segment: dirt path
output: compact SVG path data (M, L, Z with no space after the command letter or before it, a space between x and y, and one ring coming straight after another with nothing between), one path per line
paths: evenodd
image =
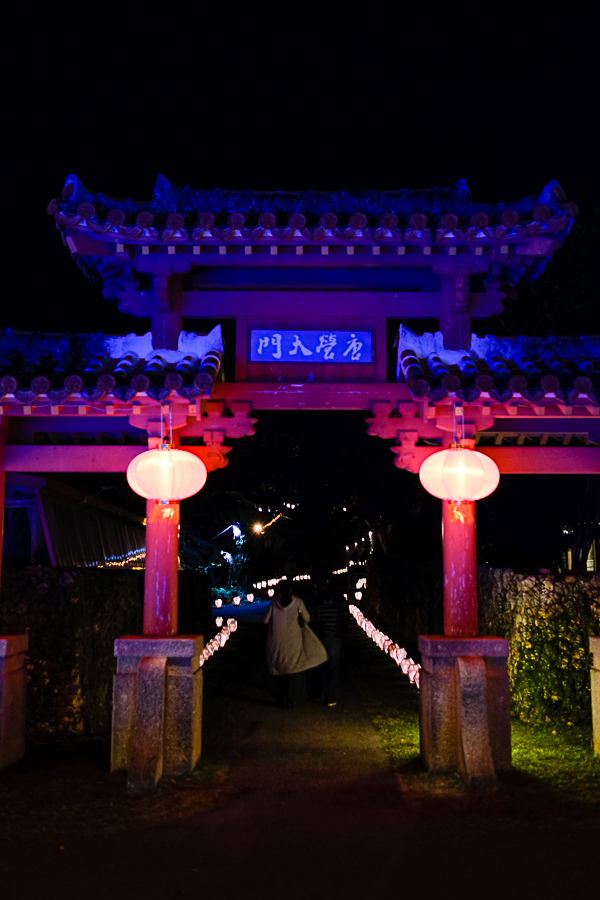
M230 772L216 805L205 813L144 830L134 827L124 833L68 841L62 850L54 846L18 849L2 854L0 861L0 896L5 900L29 900L34 898L143 900L207 898L211 900L293 900L397 896L417 898L556 898L590 889L600 841L590 830L538 829L495 829L491 820L483 830L440 815L423 814L403 793L356 691L346 676L338 705L332 709L307 703L296 710L281 710L273 706L260 673L247 667L253 635L239 643L242 665L228 682L228 693L235 696L241 733Z

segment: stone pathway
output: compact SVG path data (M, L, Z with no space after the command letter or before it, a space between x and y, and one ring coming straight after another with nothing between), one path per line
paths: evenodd
M575 896L592 869L594 838L544 831L543 842L538 834L474 833L443 816L434 820L405 799L365 710L350 681L345 680L337 707L327 708L308 703L293 711L276 709L256 672L241 672L239 712L245 736L239 743L228 779L215 807L205 814L150 829L125 833L70 842L63 851L49 847L5 856L0 871L1 900L37 900L41 897L129 900L276 900L327 900L388 897L419 898L545 898Z

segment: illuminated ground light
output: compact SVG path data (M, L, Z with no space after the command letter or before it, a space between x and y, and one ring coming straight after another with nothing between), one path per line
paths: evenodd
M233 618L229 618L226 625L222 627L218 634L210 640L204 648L202 653L199 658L199 666L202 667L207 660L218 650L223 647L230 637L232 633L236 631L238 627L237 621Z
M286 581L288 577L284 575L277 578L271 578L264 581L260 581L253 584L253 586L257 591L266 587L274 587L282 581Z
M421 666L407 656L407 651L396 644L386 635L377 629L362 613L355 605L349 604L349 611L366 634L384 652L389 655L409 678L419 689L420 672Z

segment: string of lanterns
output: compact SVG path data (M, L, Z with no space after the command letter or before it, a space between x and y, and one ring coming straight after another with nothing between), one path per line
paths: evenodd
M349 604L349 610L357 623L372 641L384 652L392 658L401 669L403 674L407 675L411 683L414 683L419 689L420 673L421 666L408 657L406 650L393 642L387 635L377 629L363 614L355 605Z
M233 618L229 618L226 625L222 627L218 633L208 642L204 648L202 653L199 658L199 666L202 667L209 658L226 644L230 637L238 628L238 622Z
M349 611L359 626L376 645L384 652L391 657L409 679L413 683L419 688L421 666L408 656L407 651L394 642L389 636L377 629L371 621L367 619L358 607L353 604L349 604ZM236 619L229 618L226 625L222 627L218 634L209 641L200 657L199 665L203 666L207 659L225 644L233 632L237 630L238 624ZM216 620L217 627L223 624L223 618L219 616ZM215 601L215 605L221 606L221 602ZM358 590L357 595L363 596Z

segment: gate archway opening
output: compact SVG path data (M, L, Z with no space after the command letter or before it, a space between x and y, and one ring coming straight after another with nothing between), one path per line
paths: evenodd
M571 230L576 212L555 181L511 208L472 203L465 183L425 192L372 192L366 195L249 193L179 191L161 180L151 201L134 204L91 192L72 174L48 209L76 263L126 315L151 320L151 331L142 335L5 335L6 362L1 379L3 472L124 472L134 456L162 442L165 417L172 421L175 444L202 459L209 473L226 467L232 442L254 434L258 412L355 412L365 416L368 435L391 442L396 466L415 476L425 458L451 444L453 415L460 410L467 440L497 464L501 474L599 473L600 401L596 383L600 349L592 339L503 339L473 334L473 319L495 315L524 278L535 278ZM113 767L128 769L131 783L142 786L193 767L200 751L199 719L201 636L176 636L178 501L162 509L147 501L146 553L155 560L146 570L146 633L118 640L113 720ZM421 724L425 762L430 769L459 767L467 782L489 785L509 763L507 641L477 635L473 506L444 507L446 634L422 637L423 670ZM64 432L130 435L127 442L64 445L51 437ZM409 325L433 318L438 328L422 334ZM185 329L199 318L214 325L206 334ZM235 326L234 346L224 344L222 322ZM16 742L8 757L16 758L23 748Z

